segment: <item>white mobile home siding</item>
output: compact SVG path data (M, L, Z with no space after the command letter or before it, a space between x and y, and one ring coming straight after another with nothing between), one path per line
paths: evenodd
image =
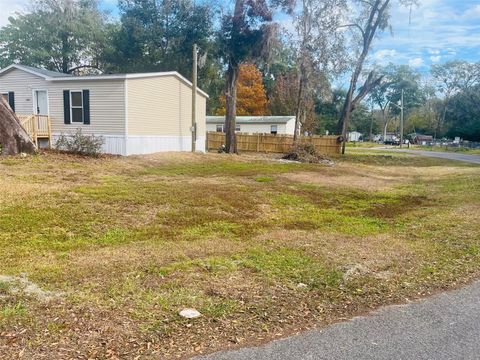
M266 134L264 133L271 134L271 125L277 125L277 134L283 134L294 135L295 120L294 118L285 123L243 123L237 120L237 123L240 127L240 132L245 133L254 134L259 133ZM216 127L221 124L215 123L207 123L207 131L216 131Z
M285 125L285 134L295 135L295 118L291 118Z
M280 134L286 134L286 128L285 124L244 124L240 123L240 132L245 133L265 133L270 134L271 132L271 125L277 125L277 133Z

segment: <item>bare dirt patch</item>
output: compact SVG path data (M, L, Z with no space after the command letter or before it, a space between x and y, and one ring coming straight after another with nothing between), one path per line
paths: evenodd
M414 251L400 238L395 237L390 234L382 234L370 236L362 236L331 234L319 231L292 230L282 229L278 229L261 235L256 238L256 242L261 243L265 243L272 249L280 247L292 247L302 249L311 256L314 256L334 265L348 268L356 264L367 267L372 271L376 269L387 267L394 263L409 262L414 259Z
M25 274L20 275L22 276L16 276L0 275L0 282L7 286L5 292L9 295L22 295L35 298L37 300L44 302L46 302L64 295L60 292L56 292L43 290L40 286L33 282L29 280Z
M408 180L407 176L392 175L386 174L378 174L378 173L366 170L359 170L347 169L342 166L338 166L335 170L327 169L321 172L304 172L288 173L280 175L280 177L296 183L311 184L329 187L332 188L352 188L372 191L385 190L393 187Z

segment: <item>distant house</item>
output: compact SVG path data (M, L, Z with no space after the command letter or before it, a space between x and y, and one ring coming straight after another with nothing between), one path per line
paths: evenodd
M143 154L165 151L191 151L191 116L192 84L177 72L167 72L81 76L76 76L15 64L0 70L0 94L18 115L30 116L34 114L40 120L40 115L50 120L53 143L60 134L73 134L79 127L84 134L93 134L104 138L103 152L122 155ZM197 89L197 126L196 149L205 152L206 126L206 101L209 95Z
M426 144L434 141L433 136L428 135L424 135L416 134L413 139L414 143L419 145Z
M363 134L357 131L352 131L348 133L348 141L351 142L358 142L362 140Z
M400 137L394 132L386 132L383 141L386 144L399 144L400 140Z
M295 129L295 116L236 116L236 131L238 132L254 134L255 133L282 134L294 135ZM225 116L206 116L207 131L218 132L224 132Z

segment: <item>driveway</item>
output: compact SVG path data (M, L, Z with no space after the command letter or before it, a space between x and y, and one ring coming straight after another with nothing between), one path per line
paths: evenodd
M440 158L445 159L454 160L472 163L476 164L480 164L480 155L475 155L458 153L450 152L441 152L429 151L417 150L400 149L390 150L392 151L402 152L407 153L430 157Z
M227 352L223 352L197 358L197 360L301 360L337 359L341 360L384 359L446 360L455 359L480 359L480 281L461 289L441 294L422 301L399 306L389 306L364 317L360 317L322 329L310 331L297 336L273 342L261 347L248 348Z

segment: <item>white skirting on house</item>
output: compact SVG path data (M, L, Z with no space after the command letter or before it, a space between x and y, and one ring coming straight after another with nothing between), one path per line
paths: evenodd
M95 135L103 138L104 142L102 148L102 152L108 154L126 155L126 149L125 136L121 135L106 135L100 134L102 135ZM52 138L53 142L52 146L55 147L55 144L60 134L52 134ZM83 135L89 135L88 133ZM67 135L69 134L64 134Z
M159 152L180 151L191 151L191 136L145 136L129 135L127 138L127 155L134 155L147 154ZM196 151L205 152L205 137L198 137L196 144Z
M196 147L196 151L199 152L206 152L206 136L199 136L198 138L197 136Z
M191 136L133 136L131 135L126 137L121 135L96 135L98 136L102 136L104 143L102 150L102 153L124 155L134 155L149 154L158 152L179 151L191 151ZM206 136L197 138L196 147L196 151L205 152L205 148ZM53 134L52 136L54 145L60 134Z

